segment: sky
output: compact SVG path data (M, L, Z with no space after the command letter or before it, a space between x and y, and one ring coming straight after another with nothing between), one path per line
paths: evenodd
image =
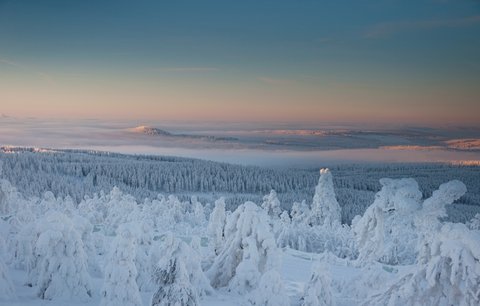
M118 119L160 121L165 120L259 122L334 122L437 125L446 124L478 126L480 121L480 1L468 0L340 0L324 1L302 0L248 0L236 1L224 0L126 1L122 0L84 1L59 1L0 0L0 115L18 117L81 119L92 118L108 120Z

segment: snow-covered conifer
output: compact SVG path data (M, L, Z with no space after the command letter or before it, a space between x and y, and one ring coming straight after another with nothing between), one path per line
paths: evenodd
M276 246L273 234L269 231L268 218L264 210L260 208L253 202L246 202L237 208L228 219L225 229L225 245L221 252L217 257L207 273L209 276L214 287L220 287L229 286L229 289L240 292L246 292L256 287L262 275L268 270L277 268L279 263L279 252Z
M429 259L395 282L386 290L369 298L364 305L423 305L427 306L448 305L454 305L471 306L480 304L480 232L468 229L464 224L458 224L446 223L436 234L428 247Z
M74 214L71 219L77 232L79 233L82 240L85 252L87 256L88 264L89 268L95 271L99 270L98 264L96 261L96 251L93 239L92 240L93 226L88 219L78 215L79 214Z
M0 215L6 215L11 213L16 210L16 203L19 197L19 193L16 190L10 183L10 182L4 179L0 179Z
M193 220L193 225L199 226L203 226L205 224L206 220L205 211L203 205L198 201L197 197L193 196L191 199L192 210Z
M225 238L224 234L224 230L226 222L225 199L222 197L215 202L215 206L210 216L208 225L207 230L208 235L210 239L211 243L210 243L216 255L218 255L223 247Z
M431 248L430 245L440 229L442 225L439 218L447 217L446 206L451 204L465 194L467 190L465 184L457 180L453 180L439 186L438 190L435 190L430 198L426 199L423 203L422 208L418 213L415 219L415 225L420 236L417 243L418 261L424 263L429 261L431 256L430 252Z
M135 230L134 233L136 237L136 253L135 262L137 269L137 276L136 280L140 291L149 291L152 287L152 281L151 283L153 269L154 271L155 264L152 260L151 256L153 240L153 227L150 220L146 219L147 220L140 221Z
M195 290L188 281L188 273L183 262L177 258L173 258L165 258L164 261L159 262L158 267L154 273L154 281L159 287L152 298L151 305L154 306L168 306L172 305L185 306L194 306L198 305L198 296Z
M135 306L139 306L143 304L140 296L139 289L136 282L137 272L135 265L135 260L136 250L134 230L131 224L126 223L118 227L116 236L112 243L111 248L104 275L104 283L101 295L101 306L116 306L120 305Z
M35 254L37 258L36 266L36 270L38 274L37 287L37 293L40 298L49 300L59 298L66 298L77 297L84 299L91 297L92 293L90 281L90 277L87 271L87 257L83 248L83 243L79 234L75 229L71 220L65 215L56 211L49 211L42 219L38 221L38 231L40 234L35 245Z
M153 276L153 280L158 288L152 299L151 306L168 305L179 305L190 306L197 305L199 296L212 292L209 282L201 269L200 260L197 253L193 250L184 242L175 238L172 233L167 233L165 239L162 250L163 255L157 264Z
M329 273L328 267L321 263L318 263L313 266L311 276L308 284L305 289L302 306L331 306L336 305L332 294L332 288L330 272Z
M7 267L2 259L6 257L5 242L1 236L0 239L0 301L13 298L15 295L15 291L12 283L8 275ZM0 224L4 221L0 219Z
M282 211L280 206L280 202L277 196L277 194L275 190L271 190L269 194L264 196L263 199L262 207L267 213L270 217L274 218L278 218L280 215Z
M290 214L292 221L292 223L297 224L306 223L308 218L310 214L310 210L308 206L305 201L301 201L303 202L294 202L292 206Z
M115 186L109 194L109 200L106 205L108 210L105 220L104 228L107 235L114 235L119 225L130 222L138 215L138 206L135 198L130 195L122 193L122 191Z
M313 226L318 225L325 225L341 224L341 209L337 201L334 188L332 175L329 169L321 169L319 181L316 187L310 214L308 219L308 223Z
M286 306L290 305L290 301L288 296L286 294L285 290L281 276L276 270L270 270L265 272L261 278L257 288L252 291L249 295L248 300L251 305L260 306Z
M480 213L477 213L467 224L468 227L472 230L480 230Z
M367 209L362 218L356 219L353 228L356 238L359 251L359 257L361 261L378 260L386 263L395 264L401 263L410 264L415 261L416 255L417 232L414 225L414 220L416 213L420 207L420 200L422 195L418 187L417 182L413 179L381 179L380 181L382 188L376 195L374 203Z

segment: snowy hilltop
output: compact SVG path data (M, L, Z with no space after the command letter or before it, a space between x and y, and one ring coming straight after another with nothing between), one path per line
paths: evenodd
M164 136L171 136L172 134L164 130L148 126L142 125L143 126L138 126L127 130L134 133L141 134L155 136L163 135Z
M57 196L47 189L36 196L24 196L7 179L0 179L0 305L166 305L192 306L197 305L306 305L480 305L480 214L466 224L446 222L447 208L464 195L467 189L464 183L454 180L443 183L430 195L425 197L416 181L410 178L380 179L381 188L365 212L355 217L350 225L342 222L342 211L333 182L333 170L321 169L314 195L309 201L296 202L286 211L274 189L268 192L258 204L248 200L229 211L222 196L211 203L202 203L195 195L185 201L173 194L166 196L161 194L141 200L115 187L111 191L87 195L78 201L69 196Z

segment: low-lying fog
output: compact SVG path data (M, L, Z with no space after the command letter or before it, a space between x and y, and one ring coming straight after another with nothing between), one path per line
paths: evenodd
M5 116L0 118L0 146L22 146L48 148L90 149L123 153L184 156L233 163L287 167L306 167L327 164L359 162L474 162L480 160L480 128L441 127L437 128L415 127L390 127L332 124L305 125L295 124L223 123L209 124L205 123L145 122L103 122L99 120L65 121L60 120L20 119Z

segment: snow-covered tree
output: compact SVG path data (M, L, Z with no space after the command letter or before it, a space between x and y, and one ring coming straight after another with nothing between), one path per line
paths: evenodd
M15 289L14 291L13 285L8 275L7 274L7 267L3 261L4 260L0 259L0 301L4 299L7 299L15 297Z
M198 305L198 297L196 292L189 282L188 277L188 273L183 263L177 258L167 258L164 262L160 262L158 267L154 273L154 281L159 287L152 298L151 305L154 306L168 306L172 305L185 306L194 306Z
M196 252L198 256L201 256L201 238L198 236L193 236L190 242L189 246L190 246L192 250Z
M290 305L290 299L286 294L285 290L281 276L276 270L271 270L264 273L259 282L258 287L249 294L248 300L251 305L260 306L286 306Z
M457 180L453 180L439 186L439 188L433 192L432 196L424 201L421 209L415 219L415 225L419 233L418 244L417 242L418 261L422 263L428 262L431 257L431 249L430 245L433 240L442 226L442 222L438 219L447 217L446 206L451 204L465 194L467 190L465 184Z
M292 206L290 214L292 221L292 223L297 224L299 224L306 223L308 218L310 214L310 210L308 206L305 201L301 201L303 202L294 202Z
M131 224L126 223L118 227L117 231L117 235L113 241L111 247L111 251L108 257L107 265L105 270L104 283L101 295L101 306L116 306L120 305L135 306L139 306L143 304L140 296L139 289L136 282L137 272L135 265L135 260L136 250L134 230Z
M83 200L78 204L78 208L77 212L82 216L87 219L93 224L98 224L103 223L104 219L107 214L107 211L105 195L99 197L96 193L92 198L86 195Z
M193 196L191 199L193 225L198 226L204 226L204 225L206 221L205 211L203 205L198 201L197 197Z
M275 190L271 190L269 194L264 196L263 199L262 207L267 213L270 217L274 218L278 218L280 215L282 211L280 206L280 202L277 196L277 194Z
M82 299L90 298L92 294L90 279L87 269L87 257L83 248L83 243L79 234L75 229L72 221L65 215L56 211L49 211L43 218L38 221L39 235L35 245L35 254L37 258L36 269L38 274L37 287L37 294L40 298L49 300L59 298L65 298L78 297Z
M291 224L291 219L287 211L283 211L280 216L280 221L282 225L287 225Z
M311 276L309 281L305 289L302 306L331 306L335 305L335 301L332 294L332 288L330 272L329 273L328 267L321 263L318 263L313 266Z
M6 257L6 252L5 248L6 248L5 242L1 236L0 238L0 302L4 299L9 299L15 297L15 291L12 283L7 273L7 267L2 259ZM4 221L0 219L0 224Z
M106 235L114 235L119 225L129 222L134 221L135 217L138 216L138 205L134 197L130 196L132 195L124 194L118 187L114 187L108 196L109 200L107 204L107 215L104 222L104 226Z
M240 292L245 292L257 287L259 281L262 275L268 270L277 268L279 263L279 252L276 246L273 234L269 231L268 218L265 211L252 202L246 202L237 208L228 219L225 229L225 246L224 246L207 273L214 287L222 287L229 286L229 289Z
M467 224L468 227L473 230L480 230L480 213L477 213L474 218L471 219Z
M74 214L71 219L74 225L75 230L79 233L82 240L85 252L87 256L87 260L89 268L95 271L99 270L98 264L96 261L96 257L97 253L92 236L93 232L93 226L88 219L78 215L79 214Z
M209 282L201 269L200 259L194 250L193 250L184 242L175 238L172 233L167 233L165 239L162 250L163 257L158 262L153 275L153 280L158 288L152 299L152 306L168 305L191 306L198 305L199 296L212 292Z
M211 245L216 255L219 254L224 244L225 237L224 232L226 221L225 203L225 199L222 197L215 202L215 206L210 216L208 225L207 229L207 233L211 241L210 245Z
M441 227L429 245L429 260L423 263L392 284L388 289L379 294L372 296L366 301L364 305L408 305L445 306L454 305L467 306L480 305L480 231L470 230L463 224L458 224L447 223Z
M321 169L319 181L316 187L310 214L307 221L311 226L320 225L326 225L341 224L341 209L337 201L334 188L332 175L329 169Z
M417 183L414 179L381 179L380 181L382 188L376 195L374 203L367 209L362 218L356 219L353 228L356 238L358 247L360 252L359 257L361 261L376 260L387 263L394 264L402 263L407 264L414 263L416 256L417 231L414 224L415 215L420 207L420 200L422 196Z
M149 219L145 219L136 223L136 227L135 229L132 223L132 232L134 233L136 240L136 250L135 263L137 270L137 276L136 280L140 291L149 291L152 287L152 272L155 266L155 263L152 259L152 249L154 234L154 230L150 220Z
M11 213L16 210L16 203L20 197L19 193L17 191L10 183L10 182L4 179L0 179L0 215L6 215Z

